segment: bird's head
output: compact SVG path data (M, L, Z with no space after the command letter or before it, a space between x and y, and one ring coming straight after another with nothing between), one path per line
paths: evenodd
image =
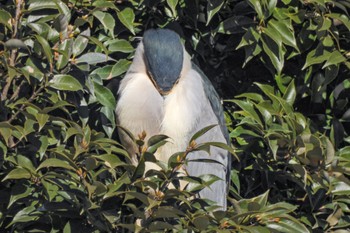
M144 48L144 56L147 72L150 79L153 83L161 95L167 95L171 91L174 86L178 82L181 75L181 71L183 66L184 54L184 50L179 35L173 31L166 29L150 29L145 32L142 40Z

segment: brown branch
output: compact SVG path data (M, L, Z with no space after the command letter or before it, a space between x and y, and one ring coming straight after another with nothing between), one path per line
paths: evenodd
M9 77L6 79L6 85L5 85L3 90L1 94L1 100L3 101L7 99L7 95L9 88L10 88L12 79Z
M35 100L35 99L46 86L44 85L42 86L38 89L38 90L34 92L30 98L28 99L27 103L30 103ZM18 116L18 114L24 110L26 106L26 104L22 104L20 108L15 112L7 122L10 123Z
M16 90L12 95L10 99L11 101L16 99L18 96L21 89L24 84L24 81L22 81L19 86L18 86Z
M22 12L22 8L23 0L16 0L16 7L15 18L13 24L13 31L12 38L16 38L17 36L18 30L18 26ZM11 86L12 78L10 77L9 76L6 80L6 85L5 85L1 94L1 100L3 101L7 99L7 95L10 87ZM13 49L11 52L11 54L9 60L9 65L13 67L15 66L15 62L17 54L17 49Z
M13 33L12 38L15 38L17 35L18 29L18 25L20 18L20 17L22 13L21 9L23 2L23 0L16 0L16 6L15 21L13 27Z

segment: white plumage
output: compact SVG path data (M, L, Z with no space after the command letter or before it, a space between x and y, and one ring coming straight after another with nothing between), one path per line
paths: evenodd
M213 109L210 101L205 90L205 85L208 85L197 71L193 69L189 54L183 49L183 60L181 74L176 83L168 94L164 95L160 94L158 89L148 70L148 65L145 60L144 43L141 41L136 51L134 59L126 75L122 81L118 93L118 100L116 111L118 124L127 129L136 136L145 131L147 134L146 141L152 136L158 134L163 134L171 137L171 142L166 144L157 151L156 155L157 159L166 162L173 153L186 150L189 141L193 134L205 127L214 124L219 124L195 141L198 143L205 142L219 142L228 143L222 130L223 126L220 127L220 121ZM211 153L210 157L206 152L194 152L189 155L188 159L198 159L200 158L211 159L221 163L189 162L186 169L189 174L193 176L198 176L204 174L213 174L223 179L214 183L210 189L207 188L200 192L201 196L215 201L225 209L226 205L227 181L227 173L230 166L230 162L227 151L219 148L211 148ZM125 145L131 155L135 155L136 148L123 132L119 132L122 143ZM149 165L147 169L153 168L158 169ZM133 161L137 162L135 156Z

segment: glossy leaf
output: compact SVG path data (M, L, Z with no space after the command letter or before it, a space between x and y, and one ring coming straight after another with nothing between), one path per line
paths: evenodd
M88 42L88 39L87 38L82 36L78 36L74 41L72 50L72 54L75 56L77 56L81 54L87 46Z
M108 49L109 51L116 52L130 53L135 50L134 49L128 41L124 40L115 40L115 41L109 44Z
M62 160L54 158L49 158L41 163L36 170L38 171L39 170L45 168L52 167L63 168L74 171L77 169L75 168L68 163Z
M23 49L27 49L27 47L24 42L18 39L11 39L9 40L4 43L5 47L9 50L18 49L22 48ZM1 15L1 11L0 13Z
M112 37L114 37L114 32L115 22L111 14L105 12L99 11L94 11L93 14L103 25L106 31L107 29L111 34Z
M109 108L114 109L115 109L116 103L114 96L111 91L107 88L95 82L94 85L94 93L98 101L103 105Z
M6 26L9 30L12 30L11 24L11 20L10 19L12 18L9 12L8 12L4 10L0 10L0 24L2 24Z
M119 19L126 28L133 34L135 34L134 27L135 14L131 8L126 8L119 12L117 12L117 15Z
M51 65L53 62L53 55L51 50L51 46L49 44L47 40L42 37L38 35L35 36L36 39L40 44L43 49L44 55L45 53L46 58Z
M75 91L82 90L83 87L82 86L79 81L74 78L73 76L69 75L55 75L51 81L50 79L49 85L54 88L58 90L69 91Z
M94 64L101 63L109 61L111 61L115 60L106 55L102 53L90 52L92 53L86 53L81 56L78 58L76 60L77 63L81 63Z
M22 168L17 168L12 170L5 176L5 178L1 181L4 181L10 179L29 179L31 177L31 173L26 169Z
M224 2L223 0L209 0L207 4L207 13L208 11L207 20L207 25L208 25L215 14L217 14L217 13L221 8L223 6Z
M172 14L175 18L177 15L177 13L176 8L178 4L178 0L167 0L167 2L166 0L167 4L170 8L172 12Z

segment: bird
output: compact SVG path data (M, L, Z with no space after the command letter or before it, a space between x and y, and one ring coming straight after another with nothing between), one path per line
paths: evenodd
M191 57L184 47L180 37L176 32L169 29L158 28L146 30L137 47L131 64L120 84L117 94L116 119L119 126L126 129L136 137L146 131L146 140L155 135L162 134L166 135L171 139L171 143L167 143L156 151L156 160L167 162L170 156L176 152L185 151L192 136L200 130L210 125L216 125L200 137L196 139L196 143L213 142L220 142L229 145L229 137L224 118L223 108L220 99L211 82L196 64L191 61ZM185 169L188 175L195 177L208 174L215 175L221 179L206 187L199 192L199 197L211 200L222 210L227 210L227 194L230 181L231 159L227 150L211 146L209 155L206 151L196 151L188 154ZM137 148L124 131L119 129L118 133L122 144L132 156L133 162L137 163L136 153Z

